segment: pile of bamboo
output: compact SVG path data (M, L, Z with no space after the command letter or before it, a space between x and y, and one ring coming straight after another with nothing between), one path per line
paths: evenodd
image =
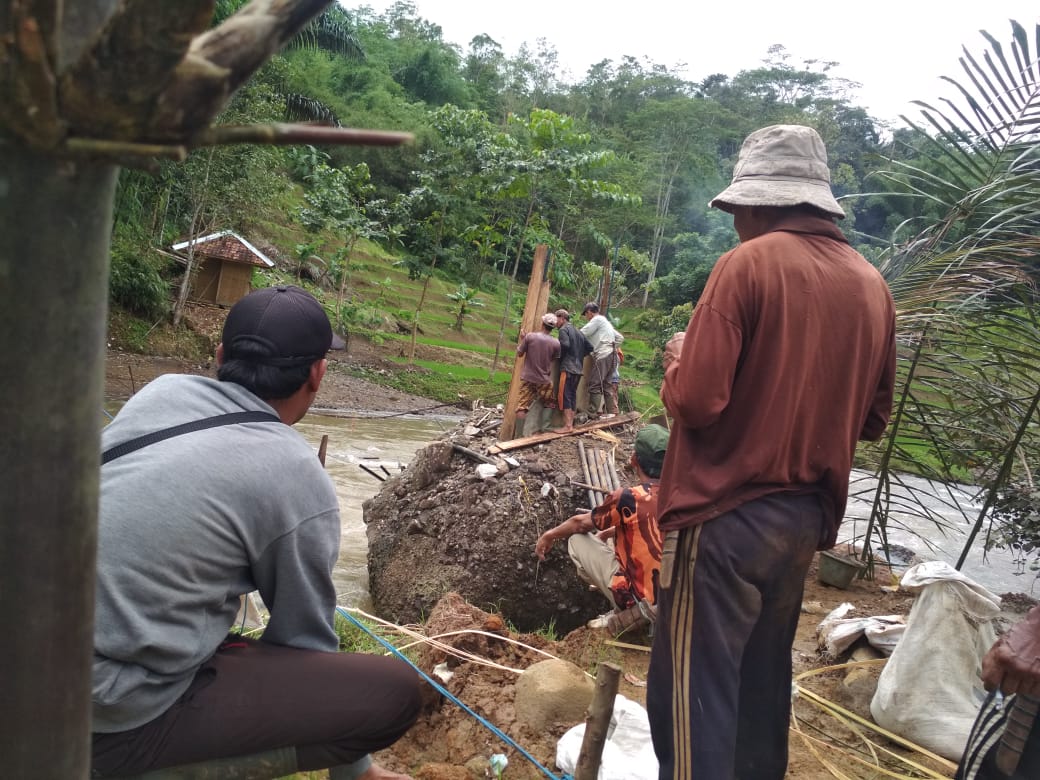
M612 492L621 486L614 460L613 449L590 447L586 448L584 443L580 438L578 441L579 457L588 494L589 508L598 506Z

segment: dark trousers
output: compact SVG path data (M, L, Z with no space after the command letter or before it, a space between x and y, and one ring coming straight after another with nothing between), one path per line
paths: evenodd
M616 350L601 358L595 358L591 369L588 374L588 390L590 394L606 396L610 392L609 383L618 365L618 360ZM599 410L591 410L595 414Z
M996 754L1008 722L1014 699L1000 701L994 693L990 693L982 706L970 733L965 750L954 780L1035 780L1040 777L1040 718L1035 720L1027 738L1015 772L1009 777L997 767Z
M315 770L350 763L394 743L414 723L419 711L419 680L414 670L401 661L381 656L310 651L239 639L230 640L200 669L188 690L164 714L142 726L125 732L93 734L93 776L126 775L156 769L295 746L299 771Z
M657 620L648 678L647 708L662 780L783 780L787 765L792 676L791 650L798 623L806 573L822 536L823 515L816 496L779 493L756 499L703 524L667 533L662 564Z

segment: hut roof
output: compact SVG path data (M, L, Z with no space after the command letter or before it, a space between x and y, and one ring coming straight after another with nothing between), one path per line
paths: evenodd
M170 248L175 251L183 251L193 244L195 252L206 256L234 262L268 268L274 267L275 263L262 252L244 238L231 230L225 230L177 243Z

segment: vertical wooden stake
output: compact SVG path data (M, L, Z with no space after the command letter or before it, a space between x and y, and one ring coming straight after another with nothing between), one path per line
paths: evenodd
M589 709L583 740L574 774L574 780L596 780L601 762L619 683L621 669L617 665L609 663L601 663L598 668L593 699Z
M546 312L545 308L548 300L548 282L543 280L548 251L547 245L539 244L535 249L531 273L521 327L526 332L536 331L542 327L541 316ZM516 410L520 387L520 374L524 361L524 357L520 356L515 359L512 377L499 434L499 441L507 441L514 438Z
M329 437L327 433L322 435L318 452L318 458L322 466L325 467L327 448Z

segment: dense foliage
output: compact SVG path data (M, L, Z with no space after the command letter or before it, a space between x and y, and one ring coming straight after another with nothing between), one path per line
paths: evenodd
M623 273L613 274L611 299L646 305L661 296L668 306L695 299L713 260L736 239L726 219L708 210L707 201L726 180L741 139L753 128L781 120L817 126L831 151L836 190L844 196L863 192L868 174L891 146L882 143L880 127L848 97L851 85L828 74L833 63L793 63L781 46L764 53L763 66L731 76L716 74L694 83L649 60L601 61L574 84L559 80L556 52L543 43L510 57L486 34L473 39L465 51L446 41L436 23L419 17L413 4L402 1L384 13L333 6L239 92L222 122L253 123L289 118L414 132L418 142L402 150L364 148L292 151L247 147L198 152L186 167L163 162L156 177L130 171L122 176L116 233L124 245L137 245L142 256L190 233L225 228L245 230L280 221L320 236L314 253L330 264L342 263L344 247L359 235L378 236L404 255L416 275L438 270L478 288L489 270L526 273L535 242L554 246L554 283L576 289L583 281L585 263L598 267L609 254L622 258ZM852 232L865 242L910 219L907 200L876 198L850 205ZM147 276L132 271L140 265L124 252L119 300L145 311L151 298ZM352 192L336 216L330 201L344 185L332 180L364 163L372 186L361 200ZM221 0L216 17L226 18L242 0ZM134 303L133 279L140 279L142 303ZM172 284L184 268L165 269ZM306 207L286 207L302 198Z

